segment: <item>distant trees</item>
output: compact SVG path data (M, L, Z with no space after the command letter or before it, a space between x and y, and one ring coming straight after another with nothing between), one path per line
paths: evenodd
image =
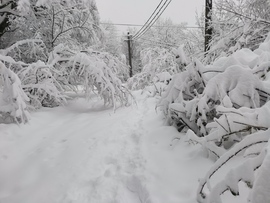
M119 56L123 54L121 48L121 40L120 36L117 31L117 28L110 22L105 22L107 21L103 22L102 23L100 26L102 30L104 36L102 42L100 43L100 47L101 51L109 52L110 53L116 56Z

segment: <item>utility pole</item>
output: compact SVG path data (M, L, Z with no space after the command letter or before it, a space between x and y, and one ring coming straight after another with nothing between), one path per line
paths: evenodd
M127 36L128 50L129 61L130 71L130 76L131 78L133 74L132 73L132 60L131 47L131 43L132 37L128 31Z
M204 51L206 52L210 49L210 45L209 44L212 36L213 30L211 26L212 16L212 0L205 0L205 42Z

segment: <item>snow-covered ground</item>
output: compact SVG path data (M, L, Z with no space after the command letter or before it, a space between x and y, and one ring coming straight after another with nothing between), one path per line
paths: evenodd
M32 118L29 124L23 125L7 124L0 124L0 203L112 203L196 203L196 192L199 178L202 178L213 162L205 157L202 149L199 145L195 145L185 142L184 135L177 132L174 127L164 126L162 116L159 112L155 110L156 99L147 97L139 92L134 92L138 103L127 107L117 109L115 113L110 109L103 106L102 102L95 98L89 101L81 98L70 101L66 106L54 108L44 108L32 114Z

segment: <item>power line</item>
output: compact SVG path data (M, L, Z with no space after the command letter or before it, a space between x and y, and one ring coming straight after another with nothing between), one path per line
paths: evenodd
M137 39L136 38L141 36L141 35L145 33L145 31L146 31L152 26L152 22L155 22L155 19L160 17L158 16L157 18L157 16L161 11L168 1L169 0L165 0L165 1L161 7L155 15L148 24L146 22L145 25L141 28L143 28L141 32L137 32L134 36L133 39ZM162 12L163 14L163 11Z
M194 29L192 28L196 29L200 29L204 27L191 26L187 26L175 25L154 25L151 27L161 27L176 28L185 28L190 29L188 28ZM140 27L144 25L140 24L136 24L120 23L101 23L99 24L109 25L124 26L131 26L138 27L136 26Z
M134 35L134 37L139 33L140 33L142 29L144 29L144 25L145 27L155 13L160 6L163 1L164 0L161 0L158 5L154 11L151 15L143 26L143 27L141 27L139 31ZM167 3L167 0L166 1Z
M177 47L180 45L166 43L158 41L148 39L144 38L139 38L141 39L139 40L152 42L167 46L173 47Z
M148 25L140 34L135 37L134 36L134 40L138 39L139 38L151 28L152 25L153 27L153 25L159 18L166 9L171 2L173 0L169 0L169 3L168 0L166 0L166 1L162 6L156 15ZM163 8L164 6L164 10Z

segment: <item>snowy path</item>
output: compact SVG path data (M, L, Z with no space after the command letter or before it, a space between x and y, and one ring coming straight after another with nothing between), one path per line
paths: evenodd
M154 107L154 98L147 99L141 96L138 101L138 105L119 109L114 113L109 109L104 109L100 102L95 101L87 102L81 99L70 102L66 107L60 107L52 109L44 109L33 114L30 124L20 126L0 124L0 203L76 203L154 203L195 202L195 194L198 177L202 176L211 164L207 159L203 159L198 149L194 151L194 147L188 147L186 143L170 143L173 138L180 135L173 127L162 126L161 117L156 114Z

